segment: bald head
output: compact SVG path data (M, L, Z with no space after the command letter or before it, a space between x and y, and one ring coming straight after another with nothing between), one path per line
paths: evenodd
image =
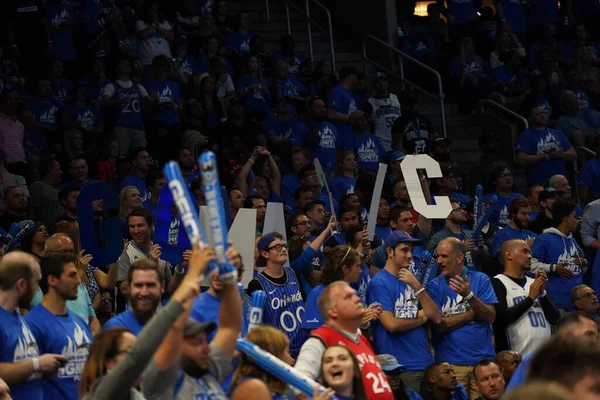
M495 358L495 362L502 368L503 374L506 380L510 380L514 374L516 370L522 361L522 356L518 352L510 350L506 350L498 353Z
M0 291L8 291L12 289L20 279L24 279L29 282L34 276L39 275L38 280L41 278L40 266L37 260L30 254L20 251L13 251L5 255L0 261Z
M74 252L74 246L73 242L69 236L63 233L56 233L48 238L43 249L47 252L53 253L56 252L68 252L66 251Z
M499 253L499 261L504 267L505 271L509 271L515 273L522 273L529 270L531 266L531 257L529 244L523 240L519 239L512 239L504 242L501 247Z
M449 237L440 241L439 245L449 246L450 250L451 251L453 255L465 254L467 250L465 245L462 241L457 238L453 237Z

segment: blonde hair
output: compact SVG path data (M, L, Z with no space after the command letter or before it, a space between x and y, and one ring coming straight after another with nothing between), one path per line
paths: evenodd
M129 185L131 186L126 186L121 190L120 195L120 200L119 215L121 218L126 220L130 212L134 210L133 208L130 208L126 205L127 199L131 190L137 190L141 197L139 190L136 186Z
M283 395L287 389L288 386L286 382L282 381L263 369L254 364L243 352L232 380L231 387L236 387L244 377L252 377L260 380L264 382L270 392ZM246 339L264 350L281 359L289 344L289 339L282 331L270 326L261 326L254 329L247 335Z

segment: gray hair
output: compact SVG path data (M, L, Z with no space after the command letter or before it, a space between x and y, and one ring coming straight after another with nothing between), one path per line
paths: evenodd
M44 250L47 252L50 251L54 251L58 245L58 241L63 238L67 239L67 240L72 242L71 238L67 235L63 233L55 233L47 239L44 246Z
M557 185L560 180L563 179L568 181L566 177L564 175L556 174L558 175L553 175L549 180L549 186L553 188L556 188Z

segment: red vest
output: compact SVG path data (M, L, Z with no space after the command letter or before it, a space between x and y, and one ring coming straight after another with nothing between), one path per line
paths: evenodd
M360 334L358 344L349 339L336 330L325 325L311 332L313 336L322 340L327 347L334 345L342 345L348 348L357 358L362 375L363 383L368 399L385 400L394 400L394 396L386 377L370 345L364 336Z

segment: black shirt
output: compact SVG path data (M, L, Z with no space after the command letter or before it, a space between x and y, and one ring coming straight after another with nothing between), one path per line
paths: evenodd
M416 153L421 154L429 154L431 140L435 130L429 118L420 115L417 119L412 120L403 114L393 122L392 129L392 134L395 140L398 135L402 138L403 147L407 154L412 154Z
M0 215L0 228L4 229L7 233L8 232L13 222L14 223L18 223L28 219L27 215L21 216L8 213L3 213L5 214Z
M542 234L545 229L553 227L553 220L545 215L544 211L542 211L537 215L536 219L529 224L528 229L537 234Z

